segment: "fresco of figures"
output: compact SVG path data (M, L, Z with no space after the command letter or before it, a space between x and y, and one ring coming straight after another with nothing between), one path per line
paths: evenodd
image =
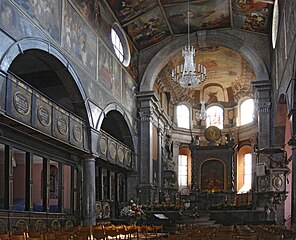
M0 24L1 28L5 29L8 33L13 35L20 39L24 37L32 36L41 37L42 33L38 30L36 30L31 22L22 14L7 0L2 0L4 1L0 1Z
M287 49L291 49L291 44L293 43L293 39L296 34L296 29L295 25L296 21L296 2L294 1L287 1L286 4L286 23L287 41Z
M95 30L98 31L101 25L101 17L99 0L76 0L74 1L76 5L77 6L78 6L82 14L92 25Z
M91 75L96 76L96 36L85 23L79 15L67 1L64 10L63 36L62 37L62 46L77 59L79 60L82 65L88 69Z
M144 1L140 0L122 0L124 1L118 0L107 0L108 3L113 10L115 14L118 18L122 24L129 22L137 17L141 14L145 13L150 10L156 6L157 6L157 0L148 0Z
M133 110L133 106L135 106L135 94L136 86L131 78L128 73L126 73L123 69L122 74L122 101L123 105L127 108L129 112L132 112Z
M139 83L139 78L138 80L139 75L138 70L138 55L134 48L130 44L130 48L131 60L129 66L127 68L128 71L134 80Z
M121 73L122 69L120 64L119 64L117 59L115 58L113 58L113 62L112 77L112 94L118 102L120 102L122 101L121 96L121 88L122 84L121 79L122 75Z
M271 12L271 8L270 4L263 2L256 2L252 0L233 0L233 6L232 4L233 12L233 19L234 27L249 31L251 31L261 33L267 33L269 27L268 20L272 11Z
M168 37L170 33L163 15L159 7L154 9L154 10L142 15L134 21L132 22L126 27L129 34L136 46L140 49L142 49L149 46L159 42Z
M61 29L60 30L61 22L61 9L62 1L58 0L29 0L31 1L25 0L15 0L16 3L38 24L55 40L60 43Z
M103 80L103 82L110 90L112 86L112 55L102 41L99 40L98 43L98 76L99 80Z
M193 31L197 31L201 29L212 29L220 27L231 27L230 16L230 8L228 0L209 0L205 1L192 3L189 6L189 19L191 33ZM187 32L188 20L188 5L185 1L185 3L178 5L170 5L164 6L164 9L172 30L174 34L183 34Z

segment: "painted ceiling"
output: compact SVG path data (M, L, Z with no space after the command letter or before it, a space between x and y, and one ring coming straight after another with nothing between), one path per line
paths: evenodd
M262 34L268 34L270 27L270 21L272 10L272 4L268 4L269 1L243 0L194 0L196 1L173 0L105 0L108 4L136 47L140 50L144 49L158 43L163 40L174 36L187 33L188 29L188 24L187 16L189 3L189 12L190 32L195 32L201 30L205 30L227 28L234 28Z
M252 33L262 34L266 34L270 33L273 6L272 1L266 0L188 0L145 0L106 0L107 3L135 46L139 51L146 49L174 36L180 36L188 33L188 17L189 15L190 32L197 32L201 30L222 29L238 29ZM184 61L180 53L175 56L161 71L155 84L154 88L169 93L171 101L176 103L182 101L198 104L202 99L209 103L213 102L236 103L240 98L252 95L251 86L251 81L255 80L254 74L248 63L243 59L241 55L234 51L220 46L214 46L200 49L196 46L197 51L196 62L203 62L207 69L207 77L206 81L195 89L183 89L173 82L171 78L171 71L176 65L180 64Z
M234 103L243 97L252 96L251 81L255 80L255 76L249 64L242 57L239 53L227 48L219 46L209 47L197 50L195 61L204 64L207 69L207 76L205 81L194 89L187 89L181 88L171 80L171 72L174 66L181 64L183 61L181 54L177 54L162 70L158 76L155 86L159 90L165 92L169 92L171 96L171 100L174 102L189 102L193 104L197 104L204 100L207 104L216 102L225 103L227 102Z

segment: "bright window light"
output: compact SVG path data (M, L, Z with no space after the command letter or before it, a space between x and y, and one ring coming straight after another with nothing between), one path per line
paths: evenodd
M184 105L178 105L177 108L177 126L183 128L189 129L189 109L186 105L182 104Z
M223 108L218 106L211 106L213 107L209 107L206 112L207 114L206 126L208 127L211 126L215 126L219 128L219 129L223 129Z
M120 39L118 35L114 29L112 27L111 32L111 37L114 50L116 55L120 61L121 62L123 62L124 58L124 56L123 47Z
M243 193L247 192L251 189L252 185L252 154L250 153L248 153L244 155L244 183L242 187L238 192L239 193Z
M254 103L253 99L248 99L241 103L240 108L240 115L241 125L244 125L253 122L254 108Z
M188 163L188 159L187 155L179 155L178 162L178 180L179 188L182 189L185 187L187 187L187 179Z

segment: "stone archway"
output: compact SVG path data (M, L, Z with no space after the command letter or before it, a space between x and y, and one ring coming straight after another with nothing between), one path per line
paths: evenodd
M269 80L268 72L264 63L262 59L259 55L256 50L251 43L245 41L240 38L229 33L222 32L218 31L207 31L200 33L198 33L199 37L197 38L204 38L205 43L209 46L214 45L220 45L231 49L236 51L242 55L250 65L254 72L256 77L256 81ZM140 86L140 91L147 91L152 90L155 81L159 73L170 60L175 56L176 52L180 50L182 46L187 45L187 36L184 36L177 38L172 41L158 52L151 60L146 69L143 75ZM196 33L190 35L190 40L194 45L197 42Z
M64 91L63 95L64 99L56 99L54 96L53 99L66 108L70 107L69 111L72 111L80 117L87 121L88 125L90 122L88 116L90 116L90 107L86 104L87 100L87 97L78 76L70 62L62 53L49 42L45 40L34 38L27 38L19 41L10 46L6 53L1 60L0 65L0 70L7 73L12 73L20 77L26 81L31 85L42 92L46 95L52 97L50 94L56 91L49 88L52 86L47 85L47 90L41 89L46 81L41 83L42 80L48 80L51 76L52 81L59 81L57 88L62 86ZM39 84L37 82L38 78L40 78ZM28 66L27 70L24 66ZM67 99L65 99L65 95L67 95Z

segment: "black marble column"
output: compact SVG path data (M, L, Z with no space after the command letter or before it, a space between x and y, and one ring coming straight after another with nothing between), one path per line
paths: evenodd
M82 193L82 223L84 226L89 225L95 225L96 223L96 216L95 207L96 201L95 196L95 157L92 155L87 155L82 161L83 172Z
M139 171L140 175L140 179L138 189L138 198L140 202L144 203L153 201L155 196L156 187L154 186L153 171L153 123L155 115L154 114L154 110L156 107L156 103L158 100L154 92L145 92L138 95L138 100L140 104L139 114L140 116L140 156L138 160Z
M162 167L163 163L162 154L162 147L163 139L164 129L160 127L158 129L158 188L161 189L162 185Z
M258 131L258 145L259 149L262 148L270 147L271 141L271 81L269 80L263 80L259 81L255 81L251 83L253 84L255 90L255 94L257 102L257 107Z
M292 193L291 191L292 197L292 209L291 213L292 227L293 230L296 230L296 174L294 173L296 168L296 109L292 109L289 114L288 117L290 121L291 125L292 137L289 141L288 143L292 148L292 170L291 168L292 174Z

